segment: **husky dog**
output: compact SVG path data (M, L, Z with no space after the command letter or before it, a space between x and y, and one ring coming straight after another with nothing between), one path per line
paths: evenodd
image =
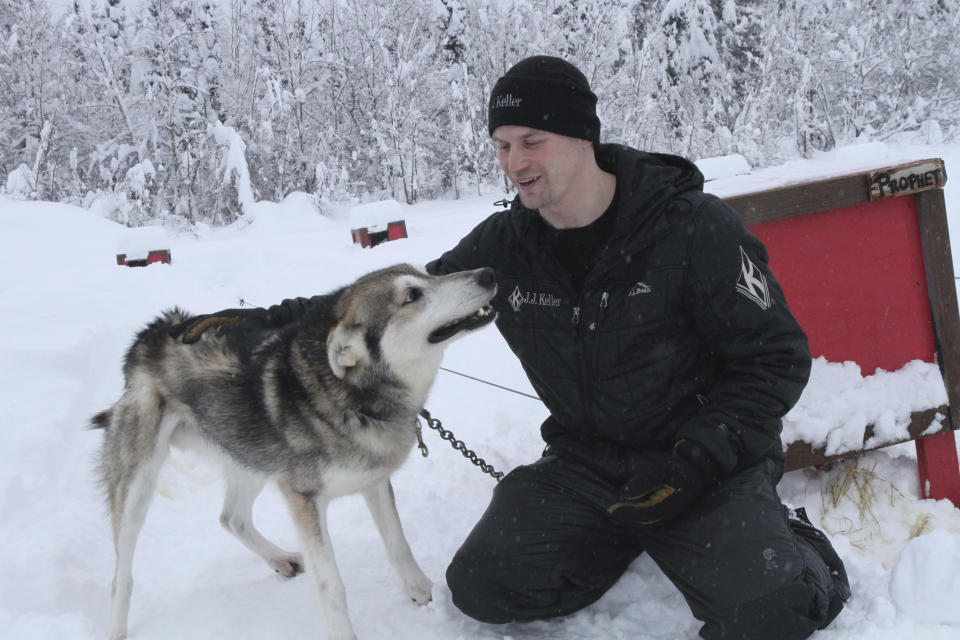
M166 312L139 333L124 359L125 391L116 405L92 418L93 426L106 429L99 465L112 519L116 555L109 640L125 639L132 586L131 568L135 544L170 445L199 445L224 463L227 491L220 519L221 525L277 572L290 577L305 570L314 578L330 640L355 639L346 606L345 591L334 558L325 517L328 502L337 496L362 492L407 595L420 605L431 601L431 582L418 566L402 531L389 478L407 456L417 436L416 419L434 379L445 347L454 339L491 322L495 316L490 303L497 289L492 270L484 269L435 277L409 265L399 265L370 273L338 291L316 298L302 317L279 329L267 329L250 322L205 331L194 345L171 336L171 328L192 318L178 309ZM275 480L292 514L303 554L284 551L262 536L252 522L252 503L268 479Z

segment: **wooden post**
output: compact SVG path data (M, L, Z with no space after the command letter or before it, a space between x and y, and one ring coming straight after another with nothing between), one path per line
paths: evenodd
M956 507L960 508L960 475L955 433L951 430L942 433L915 440L918 461L921 497L933 499L949 499Z
M960 325L960 309L958 305L943 191L939 189L918 192L915 196L922 235L923 249L939 365L943 375L949 406L947 421L951 429L960 428ZM948 499L960 509L960 468L954 431L915 440L922 497L937 499Z

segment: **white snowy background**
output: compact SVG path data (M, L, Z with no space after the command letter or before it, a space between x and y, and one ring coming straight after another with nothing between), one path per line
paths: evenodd
M121 360L135 332L161 310L178 304L198 314L246 303L267 306L286 297L326 292L369 270L400 261L424 263L451 245L490 212L500 192L482 198L399 206L410 237L367 250L351 244L347 213L335 220L315 214L307 197L293 194L280 203L260 202L248 208L247 219L221 229L198 228L193 235L169 235L161 230L132 230L71 205L0 199L0 638L14 640L103 638L106 631L113 551L104 501L94 479L93 460L103 434L86 428L90 416L113 403L122 391ZM443 577L447 562L485 508L494 484L430 431L428 459L414 451L394 479L400 513L416 556L435 584L432 604L417 608L404 596L361 499L347 496L331 505L330 528L354 624L360 638L401 640L510 639L695 639L699 627L677 592L647 557L639 557L619 583L597 603L566 619L491 627L469 620L452 606ZM829 532L849 571L854 597L833 625L815 636L818 640L953 639L960 637L960 511L947 501L920 500L914 449L911 443L879 451L828 471L802 470L787 473L779 489L788 505L805 507L815 523ZM137 548L130 631L134 640L315 638L324 635L310 580L279 578L217 525L223 489L216 469L191 454L172 453ZM503 471L537 458L542 448L537 428L546 414L540 402L441 371L426 407L480 455ZM796 180L928 157L944 157L949 174L960 166L960 145L913 147L872 143L709 183L707 189L726 196ZM489 328L450 347L443 366L527 392L530 386L494 328ZM852 402L883 406L903 388L921 388L907 395L943 393L920 372L902 371L890 386L844 365L823 363L817 376L832 373ZM297 546L292 524L274 488L268 486L255 507L255 519L267 536L289 549ZM138 269L116 266L114 254L157 242L172 250L173 264ZM960 183L947 183L947 206L956 247L960 247ZM845 423L842 406L816 415L822 423Z

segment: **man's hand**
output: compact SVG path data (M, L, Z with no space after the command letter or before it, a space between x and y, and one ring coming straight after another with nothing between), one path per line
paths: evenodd
M299 297L285 300L266 309L258 307L227 309L214 313L194 316L172 327L169 332L170 337L181 339L184 344L191 344L197 342L207 330L240 323L247 329L277 329L298 320L310 310L314 299Z
M716 481L718 469L715 461L701 444L692 440L685 439L676 443L672 453L655 450L643 452L631 476L621 489L621 499L609 506L607 510L613 520L628 526L646 526L668 522L684 512Z
M261 324L265 323L267 310L260 308L242 308L238 309L227 309L211 314L197 315L173 326L169 331L169 335L174 338L180 338L183 343L190 344L197 342L207 330L234 324L242 320L255 322Z

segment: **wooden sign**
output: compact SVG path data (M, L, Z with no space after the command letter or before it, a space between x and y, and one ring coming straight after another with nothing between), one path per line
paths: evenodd
M870 196L871 201L879 200L892 197L912 194L931 189L942 188L946 181L946 174L942 159L930 159L871 172L869 176Z

